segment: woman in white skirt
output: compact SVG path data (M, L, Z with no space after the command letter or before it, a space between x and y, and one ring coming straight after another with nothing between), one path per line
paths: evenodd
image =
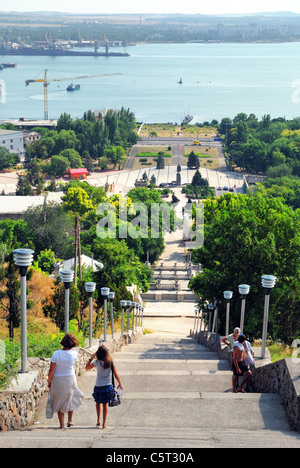
M77 382L74 367L75 362L78 358L78 354L73 348L78 347L78 342L74 336L67 333L61 342L63 349L54 352L52 356L48 378L48 385L52 402L53 413L58 413L60 429L64 429L65 419L65 414L68 413L68 420L67 427L70 427L74 425L72 420L73 416L73 411L79 408L84 396L77 386Z

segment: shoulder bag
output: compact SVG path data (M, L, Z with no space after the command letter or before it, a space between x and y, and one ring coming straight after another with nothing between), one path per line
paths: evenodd
M121 404L120 394L116 391L115 386L115 382L113 368L113 364L111 368L112 374L112 380L113 392L109 403L109 407L113 407L118 406Z

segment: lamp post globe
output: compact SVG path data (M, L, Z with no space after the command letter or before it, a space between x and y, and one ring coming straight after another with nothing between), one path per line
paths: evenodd
M106 287L102 287L101 290L101 294L104 298L104 342L106 342L107 338L107 301L110 290L110 288Z
M13 251L15 264L19 267L21 278L20 282L21 298L21 373L27 373L27 299L26 294L27 296L26 276L28 267L32 264L33 260L34 250L21 248Z
M230 300L231 300L233 296L233 292L231 291L224 291L223 294L227 304L226 305L226 320L225 335L227 336L229 335L229 331L230 313Z
M130 308L132 305L132 303L129 299L127 302L127 334L129 334L129 326L130 312Z
M247 284L242 284L238 286L239 290L240 295L241 293L242 299L241 310L240 325L241 335L243 332L245 315L245 311L246 297L249 293L250 289L250 286Z
M268 325L269 305L270 296L271 288L272 290L275 286L277 279L275 276L271 275L263 275L261 278L262 285L265 290L264 313L263 324L262 343L261 358L264 359L265 357L266 352L267 332Z
M61 279L64 284L65 288L65 334L69 333L69 316L70 296L70 287L71 283L74 279L74 271L70 270L63 270L65 269L61 270L60 275Z
M93 329L93 299L92 297L94 292L96 288L96 283L92 282L86 282L85 285L85 289L89 297L89 344L90 348L92 347Z
M115 297L115 292L110 291L108 295L108 299L110 300L110 304L111 322L111 335L113 338L114 334L114 321L113 304L113 300Z

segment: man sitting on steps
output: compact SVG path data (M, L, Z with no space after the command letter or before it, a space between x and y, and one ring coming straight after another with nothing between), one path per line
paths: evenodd
M233 367L232 365L233 371L233 393L244 392L243 386L252 374L248 367L245 363L245 359L247 358L247 350L244 346L246 339L245 335L240 335L237 342L234 344L233 353ZM237 387L239 377L243 377L241 376L245 377L238 388Z

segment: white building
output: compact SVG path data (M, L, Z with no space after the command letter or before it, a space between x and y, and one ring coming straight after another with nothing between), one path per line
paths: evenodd
M10 152L10 153L19 155L20 157L23 156L24 152L24 146L23 133L22 131L6 130L0 129L0 146L7 148Z

